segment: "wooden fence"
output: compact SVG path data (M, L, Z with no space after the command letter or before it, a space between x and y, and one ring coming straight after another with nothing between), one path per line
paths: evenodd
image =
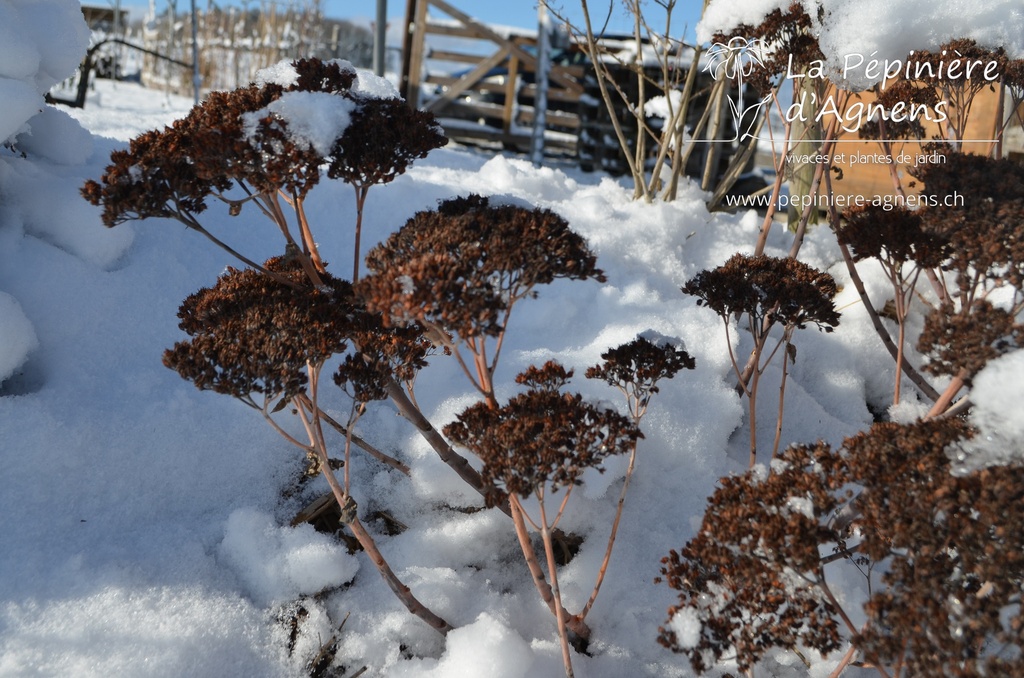
M407 0L405 42L403 49L402 95L410 102L435 113L451 138L462 141L493 142L511 148L528 149L535 115L537 55L537 34L498 29L482 24L444 0ZM578 103L583 92L583 52L573 47L560 51L548 73L549 83L545 138L546 149L574 152L579 129ZM440 75L427 71L427 60L467 66L454 74ZM428 42L429 36L438 36L445 47L432 47ZM443 20L428 15L429 9L442 13L449 19Z

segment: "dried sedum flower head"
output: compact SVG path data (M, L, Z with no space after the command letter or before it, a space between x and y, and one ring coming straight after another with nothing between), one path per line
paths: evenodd
M854 632L853 643L865 661L884 668L901 664L907 676L1019 675L1024 668L1024 615L1019 602L1024 579L1024 516L1019 509L1024 496L1024 467L1019 463L953 474L951 457L972 432L960 419L948 418L905 425L884 422L846 440L838 452L823 444L790 448L767 476L763 470L725 479L710 501L700 533L681 550L663 559L662 577L680 595L658 640L675 651L685 653L698 673L710 670L721 657L734 654L742 672L751 667L772 648L810 647L826 653L839 648L838 623L840 616ZM868 622L858 630L849 625L852 610L840 611L824 577L826 563L839 557L852 559L870 580L864 608Z
M657 383L663 379L670 379L683 369L694 369L696 364L694 359L683 349L668 341L656 343L643 336L639 336L632 341L609 350L601 354L603 363L588 368L585 374L586 378L602 380L626 393L627 397L635 400L639 410L642 411L648 403L651 395L658 393Z
M884 121L884 136L885 140L908 139L925 139L926 131L918 116L908 115L891 115L895 108L915 110L923 106L934 110L939 98L934 87L920 85L913 81L901 79L894 82L888 82L877 94L876 102L889 113ZM883 124L876 118L864 122L859 129L859 138L872 139L882 139Z
M827 520L846 497L843 487L846 471L845 462L822 442L815 446L793 446L773 462L770 475L760 466L740 476L723 478L709 502L700 531L681 551L671 551L662 561L660 578L680 594L676 605L669 608L669 623L660 629L658 641L673 651L685 654L697 673L708 671L723 657L734 654L741 672L751 667L772 648L811 647L825 654L841 647L836 609L815 585L820 565L820 545L835 541L838 535ZM692 618L699 626L699 632L683 634L673 620L678 615Z
M924 326L918 342L918 350L931 358L924 368L932 374L954 376L964 370L967 374L967 382L983 368L988 361L1024 346L1024 325L1016 323L1014 318L1009 312L994 306L986 300L976 300L967 313L954 313L953 307L948 304L934 309L926 316Z
M400 229L366 256L369 275L357 286L371 310L381 311L391 325L413 322L436 325L464 339L482 335L498 336L507 312L517 300L534 294L534 287L561 278L580 280L593 278L603 282L605 278L583 238L571 230L565 220L551 211L507 205L491 206L487 198L475 195L442 202L437 210L418 212Z
M415 325L404 327L386 327L379 314L360 309L350 336L360 351L346 355L333 376L335 383L343 389L349 390L356 401L365 402L387 399L386 385L393 380L409 384L413 382L418 372L427 365L427 357L434 352L434 347L423 335L420 327Z
M148 132L132 143L128 152L115 151L101 181L88 181L81 192L88 201L104 208L103 220L108 227L130 219L197 214L205 208L205 201L213 191L223 192L237 184L257 193L273 193L280 190L300 198L319 182L322 165L327 165L328 176L363 185L386 182L405 171L411 161L447 143L431 114L411 110L398 99L381 98L357 87L360 76L347 62L303 59L291 63L291 78L276 78L229 92L213 92L187 116L160 132ZM240 202L233 202L231 214L237 214Z
M487 490L485 498L489 506L498 505L509 494L526 497L550 487L553 491L580 483L580 477L587 468L601 469L602 460L611 455L628 453L642 435L631 421L613 410L600 408L583 400L581 395L560 392L573 374L557 363L549 362L541 368L532 367L517 377L518 382L529 387L527 391L511 398L506 405L494 410L483 402L469 407L443 431L454 442L472 451L484 462L481 475Z
M860 261L867 258L875 258L891 269L899 270L902 264L912 261L922 268L933 268L940 265L946 256L945 239L925 228L919 213L902 207L887 210L880 206L869 205L847 212L847 223L839 230L837 235L840 242L850 246L854 261Z
M129 149L111 152L111 162L100 182L88 180L82 188L82 195L91 204L103 207L102 220L105 226L113 227L126 221L154 217L174 218L180 210L190 214L198 214L206 209L205 200L213 190L227 190L232 183L226 178L210 179L197 176L194 163L188 153L181 151L180 129L184 123L178 120L173 127L167 128L162 132L152 131L141 134L130 142Z
M1009 61L1004 48L990 49L979 45L975 40L967 38L956 38L944 44L935 52L924 50L918 51L914 58L915 63L931 64L931 70L922 71L922 81L946 87L952 84L979 90L1002 78ZM967 65L973 63L987 64L996 63L992 73L987 70L985 77L979 77L977 71L969 71Z
M374 99L361 100L358 110L354 113L344 136L339 142L327 170L328 178L340 179L356 186L365 186L389 183L404 172L413 161L424 157L432 150L444 146L448 141L431 113L412 108L400 99Z
M776 86L785 72L801 72L815 61L823 61L824 57L813 31L813 21L800 3L794 1L787 10L775 9L758 25L740 24L731 33L715 35L713 41L720 44L728 44L735 38L747 39L758 38L762 46L757 55L760 66L744 79L762 95L766 95Z
M848 441L851 479L865 488L854 504L860 512L861 552L876 562L885 562L881 584L865 606L868 626L853 639L866 656L891 665L902 658L907 676L1024 675L1024 617L1019 600L1024 583L1024 516L1020 509L1024 496L1024 468L1019 463L982 469L962 475L951 473L951 459L957 446L972 435L965 423L952 418L909 425L880 424Z
M944 162L922 166L915 175L924 182L923 194L935 197L941 206L924 208L920 211L926 227L949 240L949 259L943 268L956 272L961 290L966 296L973 296L975 286L981 283L1006 284L1024 292L1024 240L1021 236L1021 226L1024 222L1024 165L1007 159L998 160L974 154L946 152ZM963 197L963 206L944 207L945 198L954 194ZM944 151L940 145L931 150Z
M201 389L227 394L245 400L254 392L287 399L304 390L307 378L304 373L307 363L320 364L331 356L347 350L353 318L360 313L348 282L324 274L325 289L313 290L307 286L304 272L297 266L277 258L266 261L267 269L294 281L296 285L288 285L257 271L229 269L212 288L204 288L186 298L179 310L180 326L192 339L178 343L164 353L164 363Z
M778 258L765 255L752 256L737 253L717 269L701 271L681 288L684 293L698 297L698 305L706 305L727 321L730 315L741 313L749 314L757 328L762 329L764 321L802 328L809 322L830 333L839 323L839 315L831 301L838 290L831 276L792 258Z

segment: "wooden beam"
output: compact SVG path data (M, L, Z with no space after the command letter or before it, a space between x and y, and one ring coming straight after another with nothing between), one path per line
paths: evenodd
M430 49L426 58L442 61L446 61L464 63L477 63L481 58L479 54L469 54L461 52L455 52L444 50L438 50Z
M406 71L403 75L404 96L408 104L414 108L419 107L420 85L422 78L426 17L429 0L407 0L407 32L403 39L404 49L408 50L403 56L406 66ZM411 15L413 20L408 20Z

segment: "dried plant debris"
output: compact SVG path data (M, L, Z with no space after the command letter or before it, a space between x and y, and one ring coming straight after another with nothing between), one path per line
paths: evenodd
M199 388L231 395L255 406L254 393L284 402L306 390L308 365L321 365L332 356L343 355L334 380L360 402L384 398L383 384L393 375L410 380L425 363L431 347L414 329L385 329L379 317L364 310L348 282L324 273L325 289L309 288L301 267L282 258L269 259L265 265L269 271L295 284L289 285L259 271L229 269L212 288L204 288L186 298L179 310L180 328L191 337L165 352L164 363Z
M1018 323L1010 313L984 300L978 300L971 307L969 312L955 312L950 303L933 309L926 317L924 326L918 342L918 350L929 357L929 361L923 368L933 374L952 376L965 373L967 382L991 360L1024 346L1024 324Z
M783 75L790 72L802 72L816 62L824 62L824 57L814 33L813 20L800 3L793 2L786 10L774 8L759 25L741 24L729 33L714 35L713 41L720 44L730 44L735 38L747 40L754 38L760 39L760 46L756 48L756 67L745 78L745 82L751 85L762 95L766 95L783 80Z
M837 233L840 242L849 246L854 262L870 258L877 259L889 268L898 270L903 263L912 262L923 268L933 268L939 266L948 255L947 239L926 227L919 212L900 207L889 209L878 206L867 206L847 212L847 221Z
M347 351L354 316L360 311L349 283L325 274L326 290L314 290L304 285L304 273L298 266L277 258L266 261L267 269L294 281L296 286L288 285L258 271L229 269L212 288L204 288L186 298L179 310L180 328L192 338L178 343L164 354L164 363L200 388L248 400L253 392L288 399L303 391L308 380L304 372L308 363L321 364L330 356Z
M663 379L670 379L683 369L695 369L696 362L686 351L670 341L654 342L643 335L629 342L601 353L603 362L587 369L585 376L591 379L600 379L622 391L633 409L639 414L645 410L652 395L660 391L656 384Z

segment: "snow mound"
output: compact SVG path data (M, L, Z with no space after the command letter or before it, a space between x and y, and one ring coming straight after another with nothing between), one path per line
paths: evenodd
M80 165L87 161L93 150L93 139L91 134L82 127L80 123L65 112L54 107L47 106L25 124L27 129L16 138L16 148L34 158L39 157L61 165Z
M533 675L534 656L529 645L515 632L487 613L483 613L471 624L453 631L447 636L445 652L439 660L426 659L401 665L390 674L391 678L470 678L481 676L492 678L524 678Z
M0 384L14 374L25 362L30 352L38 346L38 341L32 324L25 315L21 307L13 297L6 293L0 291Z
M325 589L338 586L353 579L359 567L359 562L338 543L326 535L318 533L309 524L293 528L277 526L272 516L254 509L237 509L227 520L224 538L220 545L219 554L236 573L253 599L264 606L293 600L303 594L315 594Z
M0 0L0 143L22 130L25 122L44 108L44 93L73 72L84 55L90 39L90 33L77 0Z
M1019 350L991 361L975 378L970 397L974 405L971 412L971 421L978 429L978 435L966 445L964 466L969 469L1024 461L1024 421L1021 417L1021 404L1024 400L1024 350Z

